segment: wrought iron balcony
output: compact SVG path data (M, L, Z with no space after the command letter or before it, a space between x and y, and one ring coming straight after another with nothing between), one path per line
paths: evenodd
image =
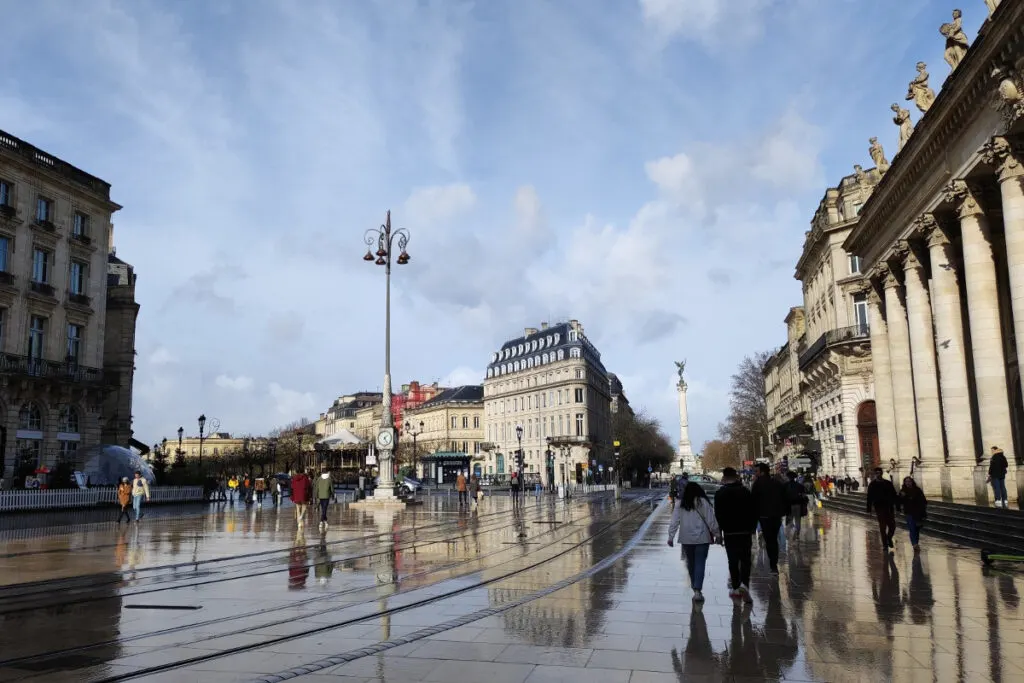
M828 331L822 335L799 356L799 369L803 370L812 362L829 348L839 345L868 339L870 335L868 325L856 325Z
M76 383L102 384L104 380L102 369L84 366L74 361L61 362L4 353L0 357L0 374L51 379Z
M70 292L69 290L68 295L68 302L79 305L88 307L91 303L91 298L85 294Z
M69 238L80 243L83 245L87 246L91 245L91 239L89 236L82 233L72 233Z
M32 292L45 296L51 297L55 297L55 291L54 287L46 283L34 281L30 282L30 288Z

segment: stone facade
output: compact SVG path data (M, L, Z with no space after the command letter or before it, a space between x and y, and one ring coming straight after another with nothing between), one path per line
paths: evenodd
M83 447L99 444L102 436L115 436L123 446L131 436L131 374L123 376L124 359L118 356L113 385L122 389L120 398L104 403L110 390L104 374L106 321L108 310L108 255L111 245L111 215L122 207L110 200L109 184L0 130L0 456L0 473L7 482L40 465L51 466L62 460L77 464L76 452ZM115 325L121 328L134 325L134 315L120 316ZM125 343L135 335L133 330L119 341Z
M1011 499L1019 500L1024 488L1021 457L1024 446L1024 405L1019 368L1024 357L1024 219L1024 69L1024 3L1001 3L957 65L864 206L859 222L843 246L860 257L870 280L869 298L881 461L894 461L900 475L913 471L929 495L988 500L984 482L989 448L1002 447L1011 466L1007 482Z
M506 474L513 470L518 443L515 427L522 426L522 449L524 453L524 473L537 474L544 485L581 475L592 460L608 465L611 457L611 400L609 379L598 352L586 337L582 326L576 319L565 323L526 329L523 336L506 342L491 358L484 383L485 438L490 447L485 456L485 473ZM548 454L549 449L557 454L553 460Z
M405 411L404 418L416 435L416 458L439 452L464 454L478 462L472 468L482 475L486 471L482 448L485 441L483 387L479 385L468 385L445 390L417 408ZM400 435L401 452L412 454L413 439L409 429L404 429ZM422 463L418 463L417 474L432 479L441 480L435 471L423 471ZM403 456L403 462L412 460Z
M819 473L859 478L863 467L873 467L878 461L868 308L859 257L849 254L842 245L859 219L859 213L882 176L877 169L865 170L857 166L854 174L843 178L837 187L827 189L805 238L804 248L795 270L795 278L801 281L806 315L806 332L799 342L798 366L802 393L808 398L809 412L806 419L814 436L808 447L818 457Z
M794 456L802 450L802 443L799 438L804 433L800 426L809 422L810 406L809 396L803 392L799 368L799 349L806 332L806 318L803 306L790 309L785 319L787 330L787 341L766 363L764 369L766 402L769 432L772 438L769 447L776 459Z
M132 417L132 402L135 365L135 333L138 314L140 307L135 298L136 278L133 267L118 258L112 250L107 259L106 319L104 341L104 373L111 388L103 403L102 442L106 444L128 445L133 440Z

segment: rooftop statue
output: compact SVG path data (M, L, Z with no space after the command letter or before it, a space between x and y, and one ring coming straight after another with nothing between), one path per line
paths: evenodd
M993 15L999 5L1001 0L985 0L989 14L989 18Z
M889 168L890 164L885 155L883 146L879 143L877 137L872 137L868 139L870 144L869 153L879 173L884 174Z
M909 110L901 108L897 103L893 103L890 108L897 114L893 119L895 124L899 126L899 134L898 151L901 151L909 139L914 129Z
M936 96L934 91L928 84L929 76L925 62L918 62L916 66L918 74L909 84L906 100L913 100L920 111L923 113L928 111L934 102Z
M962 12L958 9L953 9L953 22L941 24L939 31L946 39L946 45L944 55L945 61L951 66L951 71L956 69L966 54L969 44L967 37L962 28Z
M681 361L676 361L675 364L677 368L677 371L680 382L684 382L684 373L686 362L685 360Z

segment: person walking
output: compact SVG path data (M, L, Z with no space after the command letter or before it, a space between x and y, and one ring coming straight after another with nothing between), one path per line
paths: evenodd
M1008 508L1008 502L1007 491L1005 483L1006 474L1008 469L1008 462L1003 451L997 446L991 447L991 455L988 472L988 480L992 487L995 500L995 507Z
M262 476L255 479L255 490L257 506L261 508L266 492L266 481Z
M752 494L741 482L735 469L727 466L722 472L722 488L716 493L714 503L715 517L721 531L727 556L730 576L730 597L738 597L749 603L753 602L749 590L752 559L752 538L758 522L757 512Z
M320 521L319 528L321 532L325 532L328 526L327 515L331 501L336 499L336 495L332 479L330 473L325 471L315 483L315 494L319 504L320 514Z
M927 500L922 490L913 478L908 476L904 478L899 495L899 505L905 514L911 543L914 550L918 550L921 527L926 519Z
M303 527L311 496L312 485L310 479L304 471L294 472L291 481L291 498L296 510L296 521L297 525L300 529Z
M706 563L710 545L715 542L720 532L714 509L702 488L697 483L688 483L683 490L680 503L674 510L669 529L668 545L672 548L678 531L678 541L682 547L682 554L686 561L694 602L700 603L704 601L702 590Z
M468 503L467 494L467 481L464 472L460 471L456 480L456 488L458 492L458 498L460 509L464 504Z
M231 475L228 481L229 504L233 504L235 500L239 483L236 475Z
M779 537L783 518L789 510L786 491L783 484L771 476L771 471L768 463L758 463L756 480L752 486L751 491L758 517L765 548L769 561L771 575L778 575Z
M117 498L120 509L117 521L120 526L122 515L127 523L131 523L131 518L129 512L129 506L132 501L132 486L127 477L123 477L117 489Z
M513 499L513 507L517 507L520 502L519 498L520 486L520 481L518 473L519 472L513 471L510 477L510 493Z
M274 476L269 479L269 487L274 507L279 507L281 500L282 488L281 483L278 477Z
M803 485L798 482L796 473L791 470L787 472L788 481L786 487L787 502L789 506L787 517L787 526L792 526L796 536L799 536L801 528L801 518L807 514L807 497L805 493Z
M670 502L670 509L674 510L679 494L679 477L672 476L670 480L668 497Z
M142 472L137 470L134 474L134 479L131 484L131 492L136 524L138 523L143 515L141 511L143 496L147 502L150 500L150 492L147 480L142 477Z
M892 482L884 477L882 467L874 469L874 477L867 489L867 500L866 504L868 513L874 512L878 521L880 535L885 549L892 553L894 548L893 538L895 533L895 509L899 502L899 497Z
M469 493L472 507L476 507L478 503L480 491L480 480L478 476L474 474L470 479L469 484Z

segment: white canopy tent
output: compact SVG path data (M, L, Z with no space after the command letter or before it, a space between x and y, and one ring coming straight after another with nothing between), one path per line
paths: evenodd
M333 449L340 449L349 446L366 444L366 442L346 429L343 429L335 434L324 438L317 442L317 443L326 445Z

